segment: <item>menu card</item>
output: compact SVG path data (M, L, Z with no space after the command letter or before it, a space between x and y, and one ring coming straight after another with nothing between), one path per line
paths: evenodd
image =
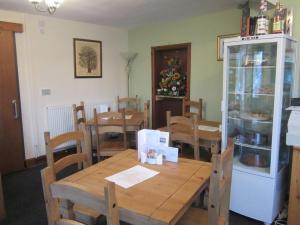
M169 143L169 133L167 132L162 132L158 130L142 129L144 130L139 131L138 134L138 160L139 160L143 163L153 164L157 164L161 165L163 162L163 160L174 162L178 162L178 148L168 147Z

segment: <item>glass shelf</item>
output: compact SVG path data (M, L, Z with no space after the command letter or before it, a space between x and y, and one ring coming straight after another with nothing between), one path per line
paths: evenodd
M240 162L239 157L240 156L235 156L233 160L233 167L243 171L252 173L253 171L267 175L270 171L270 169L268 168L255 167L251 166L244 165L244 164Z
M236 140L234 144L240 146L250 148L264 150L271 151L271 146L265 146L253 145L249 144L241 143L237 141Z
M275 66L231 66L228 68L233 69L274 69L277 67Z
M235 120L245 120L257 123L267 124L271 124L274 122L272 120L268 120L266 121L262 120L258 120L252 119L253 120L249 119L245 119L237 117L228 117L228 119Z
M274 94L269 94L265 93L267 94L261 93L248 93L234 92L228 92L228 94L233 95L243 95L258 96L267 96L274 97Z

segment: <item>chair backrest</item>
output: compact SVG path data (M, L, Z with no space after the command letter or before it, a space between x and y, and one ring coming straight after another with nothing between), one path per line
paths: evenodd
M85 192L81 186L66 182L62 182L58 185L53 186L50 190L50 186L55 180L52 172L53 168L50 166L43 169L41 172L43 187L47 187L46 191L48 194L47 198L51 200L51 204L48 204L47 212L51 213L48 219L48 225L84 225L74 220L74 214L73 207L76 203L81 205L88 209L98 212L102 214L106 215L107 225L120 225L118 204L116 199L115 190L115 184L111 182L107 181L104 187L104 198L100 198L99 196L95 196ZM69 219L61 219L59 211L64 212L64 217ZM59 207L58 200L60 202L61 210ZM52 208L48 209L50 205Z
M86 117L85 113L84 102L82 101L81 100L80 105L76 106L76 104L74 104L72 105L73 109L74 128L75 131L78 131L82 129L82 128L86 123ZM81 146L81 145L80 141L77 141L76 145L77 153L80 153L82 151ZM78 168L81 169L81 164L78 164Z
M86 117L85 113L84 102L82 101L81 100L80 105L76 106L76 104L72 104L73 110L74 126L76 132L77 131L80 129L80 124L83 123L85 124L86 122Z
M193 101L186 98L184 98L182 102L182 115L190 118L195 116L198 118L196 119L202 120L202 112L203 102L201 98L200 97L198 101Z
M85 126L84 126L81 131L68 132L57 136L50 139L50 132L45 132L44 135L45 140L46 150L47 165L53 167L54 171L54 175L55 175L62 170L67 167L73 164L78 163L83 163L84 169L92 164L92 159L91 148L90 135ZM57 161L54 160L54 151L61 145L71 141L75 141L81 143L82 152L73 154L62 158Z
M197 122L194 118L189 118L182 116L171 116L171 111L167 111L166 116L167 114L167 125L168 131L170 135L170 143L172 144L173 141L178 141L182 143L186 143L192 145L194 148L194 157L197 161L198 160L200 159L199 148L199 140L197 132L198 131Z
M150 102L148 99L148 101L144 103L144 129L148 129L150 128L149 123L150 123L149 119L150 111Z
M138 112L139 100L137 94L135 98L131 97L127 97L119 98L121 97L117 96L117 107L118 111L119 111L124 108L125 109L125 113L129 113Z
M0 222L5 218L6 214L6 212L4 202L3 190L2 185L2 176L0 171Z
M83 167L86 168L92 164L92 160L90 140L90 135L85 126L83 126L81 131L69 132L50 138L50 133L46 132L44 133L46 148L46 155L48 167L41 171L42 178L42 182L45 204L46 202L46 208L48 221L48 225L56 225L54 218L59 216L58 200L52 198L51 195L50 185L56 180L56 175L65 168L71 165L76 164L83 164ZM60 145L69 141L73 141L80 142L82 147L82 152L69 155L60 159L56 161L54 159L54 152Z
M98 124L96 130L97 137L96 140L97 146L99 146L99 138L101 139L103 136L109 133L118 133L123 134L123 138L124 148L128 147L127 146L126 126L125 111L124 109L121 109L121 112L109 112L97 113L97 111L95 107L93 111L94 115L94 124ZM113 124L109 125L98 125L101 124L100 120L111 120L109 119L114 119L118 120L118 123L114 125Z
M232 140L230 140L227 147L225 151L220 154L212 154L212 172L210 180L209 192L208 215L208 225L212 225L221 224L228 225L229 213L229 207L230 195L231 183L233 160L233 144Z

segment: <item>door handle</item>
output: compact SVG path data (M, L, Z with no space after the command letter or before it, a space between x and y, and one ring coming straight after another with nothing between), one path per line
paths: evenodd
M14 114L14 118L17 119L18 119L19 116L18 113L17 100L13 100L12 102Z

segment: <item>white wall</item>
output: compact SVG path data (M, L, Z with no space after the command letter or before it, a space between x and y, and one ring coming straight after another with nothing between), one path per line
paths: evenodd
M127 91L126 80L126 76L124 70L124 62L119 53L128 50L128 34L127 30L59 19L52 17L41 16L21 13L12 11L0 10L0 21L16 22L24 24L24 33L16 35L16 40L18 60L18 66L22 111L25 151L26 159L37 157L45 153L44 144L43 133L46 129L45 107L49 105L61 105L77 103L81 100L88 102L111 102L115 101L117 95L126 95ZM102 41L102 57L103 79L74 79L73 50L73 38L82 38ZM51 96L41 96L41 88L51 88Z

